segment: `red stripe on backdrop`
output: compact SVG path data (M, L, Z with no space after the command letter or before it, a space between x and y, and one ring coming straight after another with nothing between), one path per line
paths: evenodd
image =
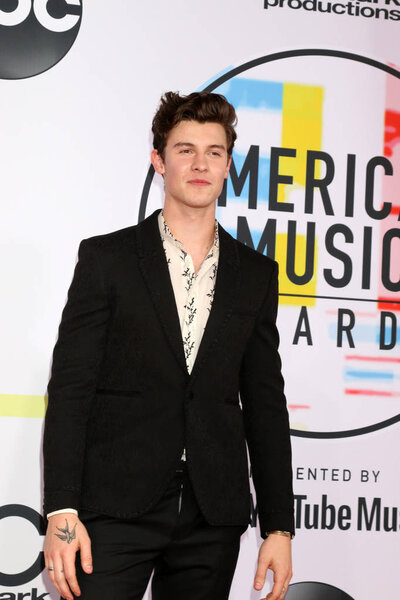
M370 396L391 397L400 397L400 392L394 392L374 390L358 389L346 389L344 394L351 395L361 395Z
M400 304L398 298L397 300L393 298L385 297L381 297L378 299L386 302L378 302L378 308L382 310L400 311ZM389 301L393 300L393 304Z
M369 356L351 355L347 355L349 356L345 356L346 360L372 361L377 362L379 362L400 363L400 358L390 357L373 357Z

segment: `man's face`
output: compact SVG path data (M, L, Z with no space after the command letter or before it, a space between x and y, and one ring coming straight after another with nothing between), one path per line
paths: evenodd
M172 129L167 139L163 160L155 149L152 153L152 162L157 172L163 175L165 188L165 200L184 204L189 207L204 208L214 204L222 190L224 180L228 176L231 158L228 159L226 134L223 126L217 123L200 123L196 121L182 121Z

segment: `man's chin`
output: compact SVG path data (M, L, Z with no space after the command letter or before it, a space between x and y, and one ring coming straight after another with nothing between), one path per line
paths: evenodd
M206 200L203 198L185 198L181 203L185 206L189 208L197 209L201 209L205 210L206 209L215 208L216 200L217 199L211 200Z

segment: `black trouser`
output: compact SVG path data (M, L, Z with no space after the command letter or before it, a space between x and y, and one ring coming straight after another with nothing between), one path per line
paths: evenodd
M80 555L77 556L77 577L82 593L81 600L141 600L145 592L153 570L152 591L152 600L227 600L239 553L240 536L248 526L211 526L203 518L196 500L184 465L182 471L177 471L159 502L149 512L134 520L120 519L86 511L80 511L80 518L87 528L92 541L93 573L89 575L85 574L80 567Z

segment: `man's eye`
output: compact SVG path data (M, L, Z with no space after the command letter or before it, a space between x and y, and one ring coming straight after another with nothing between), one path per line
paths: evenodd
M218 156L218 157L222 155L220 153L216 151L212 151L211 154L214 156Z
M183 149L179 152L182 153L190 153L191 151L191 149Z

